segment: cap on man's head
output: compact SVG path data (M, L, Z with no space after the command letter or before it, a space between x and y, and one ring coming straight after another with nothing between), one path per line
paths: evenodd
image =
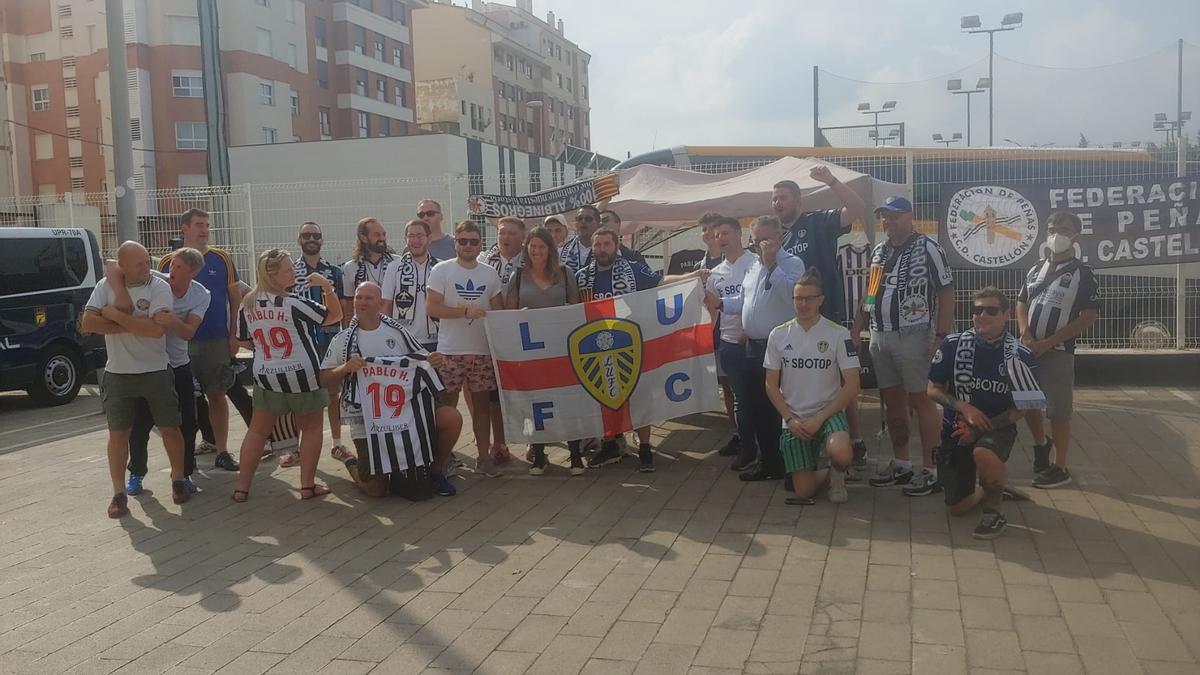
M561 215L556 214L545 217L543 222L543 226L547 226L551 221L557 221L561 225L566 226L566 223L564 219Z
M889 211L895 213L913 213L913 207L910 201L906 198L902 196L890 196L878 207L875 210L875 214L879 215L881 211Z

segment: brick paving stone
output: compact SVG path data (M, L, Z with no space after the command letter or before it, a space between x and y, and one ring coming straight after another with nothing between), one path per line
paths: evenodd
M596 659L601 659L637 662L653 640L659 628L659 624L622 621L618 621L613 626L592 655Z

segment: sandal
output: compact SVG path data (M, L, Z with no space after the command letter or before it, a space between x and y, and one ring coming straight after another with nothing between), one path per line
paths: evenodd
M248 499L249 492L245 490L241 490L235 489L232 496L232 500L237 503L245 503Z
M814 498L809 498L794 496L785 498L785 504L796 506L813 506L816 502Z
M289 452L279 457L278 465L283 468L288 468L298 466L300 462L300 457L298 452Z
M331 456L335 459L343 463L351 459L356 459L356 456L349 452L345 445L338 444L331 447Z
M331 493L330 489L326 486L317 484L317 485L299 488L302 500L306 500L321 496L327 495Z

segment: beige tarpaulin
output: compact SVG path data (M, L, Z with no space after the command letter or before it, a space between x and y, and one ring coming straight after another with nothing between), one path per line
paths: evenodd
M834 164L810 158L785 157L766 165L745 171L714 174L667 167L643 165L620 171L620 192L607 205L621 216L623 233L632 233L645 227L660 229L675 229L692 224L704 213L713 211L739 219L771 214L772 185L782 180L792 179L802 188L802 210L812 210L842 207L841 203L831 189L809 177L810 170L817 165L827 165L839 180L852 188L868 204L866 217L870 220L873 207L890 195L909 195L905 185L886 182Z

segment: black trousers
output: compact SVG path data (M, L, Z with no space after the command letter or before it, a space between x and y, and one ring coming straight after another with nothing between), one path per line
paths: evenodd
M763 364L766 348L766 340L748 340L746 344L748 357L745 363L746 373L745 381L751 422L760 453L760 460L764 468L772 474L782 478L786 473L779 447L782 419L767 396L765 383L766 371Z
M244 386L236 383L225 393L248 427L252 414L252 397ZM210 443L215 443L215 436L209 418L209 408L206 398L202 395L196 396L193 392L196 402L196 410L198 430L204 440Z
M195 437L197 429L197 419L192 375L189 363L172 369L176 393L179 401L182 421L180 429L183 436L185 465L184 476L191 475L195 469ZM130 434L128 471L132 474L143 476L147 475L148 447L149 434L154 424L149 407L144 400L139 398Z

